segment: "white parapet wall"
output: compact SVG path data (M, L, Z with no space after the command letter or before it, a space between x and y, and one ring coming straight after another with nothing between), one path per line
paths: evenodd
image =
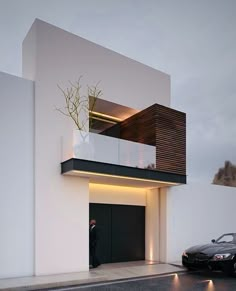
M203 184L199 183L191 183L187 185L169 188L166 198L167 202L167 261L170 262L180 261L182 253L188 247L199 244L210 243L211 239L219 237L221 234L229 232L236 232L236 227L235 223L236 219L236 213L235 209L236 201L236 188L232 187L220 186L208 184Z
M68 81L76 82L81 75L82 77L81 83L87 91L86 85L96 85L99 81L99 87L102 91L102 98L109 101L136 109L141 110L155 103L170 107L170 77L169 75L110 50L38 19L36 19L23 42L23 77L30 79L40 81L40 86L45 85L51 86L54 92L47 90L48 94L48 102L55 100L55 93L59 99L60 93L58 90L57 85L58 83L63 89L70 85ZM44 78L40 78L43 72ZM58 101L55 105L59 106ZM46 79L47 83L43 80Z
M0 72L0 134L0 146L1 144L0 157L1 164L0 173L0 231L1 235L0 244L0 278L27 276L34 274L34 173L33 150L33 132L34 122L33 109L34 83L30 81Z

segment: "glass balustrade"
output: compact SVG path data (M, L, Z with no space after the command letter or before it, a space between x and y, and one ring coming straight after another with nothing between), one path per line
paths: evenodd
M144 144L121 139L111 137L99 134L98 134L76 130L69 136L63 137L62 142L62 162L71 158L75 158L99 162L132 167L154 169L156 168L156 150L154 146Z

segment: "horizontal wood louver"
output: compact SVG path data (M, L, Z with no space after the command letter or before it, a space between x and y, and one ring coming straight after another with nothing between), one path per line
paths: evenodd
M157 122L156 115L157 113L154 105L139 112L120 123L120 138L122 139L126 139L132 141L151 145L155 146L156 144L156 137L155 139Z
M155 104L157 115L156 138L156 162L158 170L163 171L180 174L186 175L186 117L185 113L177 111L167 107Z
M108 135L119 138L132 141L156 146L156 169L160 171L179 174L186 175L186 114L182 112L157 104L154 104L130 117L111 128L103 132L102 134Z

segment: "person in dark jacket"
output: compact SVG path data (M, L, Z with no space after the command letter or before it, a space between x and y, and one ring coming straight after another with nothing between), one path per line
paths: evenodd
M93 268L99 267L100 263L96 255L96 250L98 238L97 230L96 225L96 221L95 219L91 219L90 221L89 236L89 247L91 259L91 261Z

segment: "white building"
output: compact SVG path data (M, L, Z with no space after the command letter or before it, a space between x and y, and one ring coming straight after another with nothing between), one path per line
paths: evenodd
M105 248L108 253L103 258L103 262L139 259L172 262L180 259L181 253L186 246L219 235L223 232L231 231L235 217L233 207L236 200L235 189L208 185L193 184L178 186L186 183L185 162L185 114L170 108L170 79L168 75L39 20L35 20L23 43L23 79L0 72L1 163L0 204L0 228L2 236L0 242L0 278L84 271L89 269L88 229L90 204L90 215L96 216L104 241L105 233L107 238L100 250L100 254ZM75 127L72 121L59 113L56 108L64 108L64 99L58 87L65 88L69 85L68 81L75 82L81 76L85 90L87 84L94 85L99 81L103 96L98 100L95 117L118 121L119 131L106 130L103 134L90 133L86 140L93 149L76 157L72 147L76 143ZM135 252L131 253L129 247L129 229L137 229L138 233L132 233L132 237L139 237ZM154 163L156 170L146 168ZM137 227L138 216L141 226ZM122 238L124 245L117 239ZM152 127L150 121L155 121ZM219 217L219 213L225 213Z

